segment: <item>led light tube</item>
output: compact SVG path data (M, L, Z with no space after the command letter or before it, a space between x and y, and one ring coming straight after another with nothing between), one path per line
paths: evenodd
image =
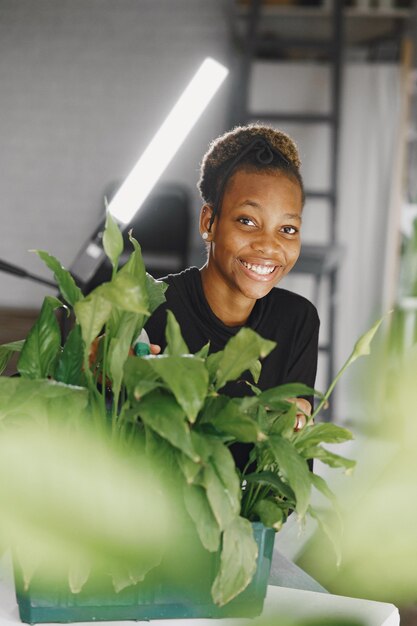
M206 58L190 82L146 149L109 204L108 209L112 216L121 224L128 224L141 206L159 178L170 162L228 74L228 69L218 62L211 58Z

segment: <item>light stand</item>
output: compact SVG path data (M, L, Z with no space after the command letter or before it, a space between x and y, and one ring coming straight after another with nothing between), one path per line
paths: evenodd
M30 280L58 289L57 284L54 282L33 274L17 266L4 261L0 259L0 271L22 278L30 279Z

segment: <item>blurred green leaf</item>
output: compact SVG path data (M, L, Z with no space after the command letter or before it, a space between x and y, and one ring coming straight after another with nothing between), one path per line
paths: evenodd
M67 421L74 422L83 416L88 404L88 393L86 389L62 384L53 380L34 380L23 378L5 378L0 378L0 423L4 420L11 420L25 424L26 420L33 421L50 419L52 424L58 419L63 422Z
M212 587L212 596L214 601L217 605L222 606L228 602L246 588L253 576L256 569L256 561L258 554L258 549L253 534L252 526L249 521L237 516L225 530L223 534L223 542L221 556L220 568Z
M111 575L114 589L117 593L128 587L143 581L148 573L150 571L161 564L163 553L163 545L154 545L152 551L148 550L142 550L141 555L137 557L136 561L127 565L120 561L112 567Z
M308 513L315 519L316 519L320 527L331 543L335 552L337 564L337 568L340 566L342 557L341 550L341 542L342 530L339 518L331 511L327 509L325 510L321 510L310 506L308 509Z
M84 556L86 555L75 554L71 560L69 567L68 580L69 587L72 593L76 594L80 592L90 576L91 570L91 561Z
M199 458L193 447L191 439L189 426L185 418L183 410L178 404L173 397L157 390L148 394L137 403L136 408L138 414L145 424L165 439L169 441L173 446L181 450L193 460L198 462Z
M306 461L300 457L297 451L289 441L278 436L271 435L268 440L268 444L283 475L296 496L296 511L302 518L306 513L309 501L311 488L311 479L309 470Z
M36 253L54 274L55 279L62 295L68 304L74 306L76 302L83 299L83 295L69 271L65 269L57 259L45 251L35 250Z
M202 407L208 390L208 374L203 360L193 356L184 355L180 356L159 355L155 356L146 357L155 372L159 375L172 391L178 403L184 410L190 422L195 422L198 413Z
M192 485L184 485L183 490L185 505L188 512L195 524L201 541L203 545L208 551L213 552L218 550L220 543L220 529L213 514L212 510L208 501L205 489L200 486Z
M83 357L83 345L80 326L76 324L69 334L63 349L58 359L55 369L54 375L56 380L63 383L74 385L79 385L81 380Z
M274 501L266 499L262 499L257 502L254 508L254 510L259 517L260 521L267 527L273 528L277 531L281 530L284 520L284 514L282 510Z
M7 366L11 357L12 357L15 352L20 352L24 344L24 340L19 340L21 341L10 342L6 344L0 345L0 375Z
M179 325L175 318L174 314L169 310L167 312L167 321L165 333L167 344L166 348L164 353L169 355L178 356L186 354L189 354L189 350L182 336L181 330Z
M28 335L24 344L17 364L17 368L22 377L34 379L46 378L52 373L60 348L60 341L61 339L59 326L54 313L54 304L47 298L45 298L39 315Z
M257 360L268 355L275 346L275 342L261 338L257 333L248 328L242 328L236 335L229 340L221 354L217 363L216 380L216 389L220 389L229 381L237 379L243 372L253 367Z
M124 246L122 234L119 227L111 214L107 212L104 232L103 235L103 248L114 269L117 269L119 258L123 250Z
M342 519L337 499L335 494L330 488L325 480L319 475L312 473L311 475L312 485L330 501L336 513L339 514L340 519Z

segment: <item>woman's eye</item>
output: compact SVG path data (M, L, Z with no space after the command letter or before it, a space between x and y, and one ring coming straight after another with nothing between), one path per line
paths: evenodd
M282 230L285 234L289 234L292 235L297 233L298 231L298 229L292 226L286 226L282 228Z
M255 224L253 220L249 218L245 217L242 217L238 219L239 222L245 225L252 226L256 225Z

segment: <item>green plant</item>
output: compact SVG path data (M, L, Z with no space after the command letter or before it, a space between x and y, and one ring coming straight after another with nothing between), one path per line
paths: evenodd
M0 378L0 401L3 429L9 419L22 419L30 409L25 402L29 396L31 406L40 402L40 411L45 413L45 399L52 396L56 399L48 419L83 419L128 453L138 441L148 457L165 459L160 469L180 484L186 509L206 550L221 553L219 571L211 589L214 602L222 606L243 590L251 580L256 565L257 550L250 521L258 520L278 531L293 509L301 519L309 512L326 525L319 512L310 506L311 491L314 487L333 502L334 496L323 479L309 470L308 460L319 459L330 466L351 470L355 463L323 448L321 443L337 443L351 439L351 432L334 424L310 422L304 430L294 433L296 407L288 398L313 394L321 398L315 417L330 395L333 385L324 396L300 383L288 384L262 392L256 386L261 366L259 361L275 347L273 342L263 339L250 329L243 328L220 352L209 354L209 344L191 356L173 314L169 312L166 330L167 348L161 356L131 357L131 347L148 317L163 300L164 286L146 274L138 243L131 237L133 251L127 263L118 270L118 262L123 246L121 233L109 215L102 242L113 267L112 278L84 297L69 273L55 258L44 252L37 253L54 274L65 304L56 298L46 297L36 322L25 341L0 346L0 365L3 370L12 352L21 351L17 367L21 378ZM232 399L221 394L222 387L229 381L236 379L246 370L252 371L254 382L247 397ZM63 346L54 310L63 306L72 307L75 317L75 323ZM229 448L235 441L252 444L248 466L239 473ZM345 366L367 351L376 326L357 343ZM129 571L113 577L118 589L143 578L145 569L136 577ZM78 575L75 591L82 586Z

